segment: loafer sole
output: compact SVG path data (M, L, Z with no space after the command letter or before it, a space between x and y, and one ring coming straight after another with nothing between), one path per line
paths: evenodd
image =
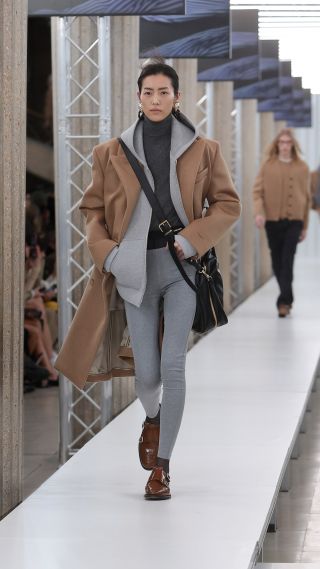
M145 494L144 497L146 500L155 501L171 499L171 494L169 495L162 495L164 496L158 495L153 495Z

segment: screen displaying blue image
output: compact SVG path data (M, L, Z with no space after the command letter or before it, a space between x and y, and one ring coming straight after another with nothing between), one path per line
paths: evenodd
M281 111L291 110L293 103L293 87L294 85L292 77L280 77L280 96L276 105L276 110ZM281 119L276 119L279 120Z
M293 79L291 76L291 61L280 61L279 64L280 74L279 81L280 91L280 95L277 97L265 99L258 102L258 112L279 112L288 110L292 109L293 103ZM276 119L279 120L287 120L285 119Z
M298 107L302 106L303 102L304 94L302 87L302 78L300 77L294 77L293 80L293 97L294 105L298 106Z
M198 81L223 81L248 80L258 80L260 76L259 65L258 21L258 10L232 10L231 15L231 45L232 59L198 59Z
M296 97L294 97L294 118L287 122L289 126L296 128L310 128L312 125L311 92L310 89L301 89L298 95L298 91L300 90L297 89Z
M117 15L164 14L185 14L185 0L29 0L28 7L28 12L29 16L57 16L80 15Z
M233 99L261 99L278 97L280 93L279 72L279 61L278 57L279 49L279 41L275 40L259 40L259 66L261 79L256 81L235 81L234 84Z
M140 18L140 58L154 57L159 56L167 58L230 57L230 11L229 0L186 0L186 16L164 16L159 17L147 16Z
M304 113L304 114L300 116L296 116L296 113L293 120L292 119L287 121L287 126L293 128L311 128L312 126L312 116L311 111L308 113Z
M275 120L284 121L288 121L294 117L294 110L293 105L291 109L288 109L280 111L276 111L274 114L274 118Z
M303 99L302 108L304 113L308 114L308 112L311 116L312 109L312 105L311 90L309 89L303 89Z

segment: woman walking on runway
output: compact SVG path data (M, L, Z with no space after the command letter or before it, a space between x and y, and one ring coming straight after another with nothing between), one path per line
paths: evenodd
M267 158L262 165L255 182L253 192L255 220L256 226L260 229L265 227L272 260L272 267L280 289L280 293L276 303L279 317L286 317L290 312L294 300L292 288L294 258L298 242L303 240L306 236L310 205L310 179L308 165L300 158L300 148L290 129L284 127L270 145Z
M82 200L80 207L85 216L88 246L95 264L92 286L88 285L56 365L68 377L81 388L88 379L94 380L127 374L129 370L120 370L121 364L119 358L112 371L103 373L102 364L93 364L96 354L111 353L109 329L110 325L113 282L123 302L133 351L136 380L136 393L147 413L139 443L139 455L142 467L151 471L145 490L145 499L167 499L171 497L169 482L169 463L181 422L185 399L185 363L188 337L192 327L195 312L196 296L179 272L167 247L167 241L118 140L113 139L94 148L93 153L93 179ZM202 255L218 241L239 216L240 204L217 142L199 138L194 127L179 111L179 80L174 68L160 62L144 65L138 81L139 116L137 121L121 135L121 139L140 163L165 213L166 218L176 232L175 243L176 251L190 279L194 280L195 268L185 260L196 255ZM159 345L160 305L163 301L164 331L161 351ZM202 218L205 199L210 205ZM83 337L82 323L88 328L89 320L89 328ZM129 355L125 345L122 355ZM106 338L104 348L98 348Z

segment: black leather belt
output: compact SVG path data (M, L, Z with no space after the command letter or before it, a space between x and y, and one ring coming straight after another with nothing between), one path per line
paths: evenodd
M148 235L147 246L147 250L166 247L167 243L167 240L165 236L159 231L150 231ZM177 233L182 230L181 226L180 228L175 228L173 229L175 233Z

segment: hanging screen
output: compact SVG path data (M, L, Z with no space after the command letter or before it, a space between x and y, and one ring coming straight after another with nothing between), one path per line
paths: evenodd
M229 25L230 21L229 0L186 0L186 16L140 17L140 58L160 56L166 58L230 57L230 38Z
M28 7L29 16L57 16L80 15L129 15L152 14L185 14L185 0L29 0Z
M275 40L259 40L259 66L261 79L257 81L235 81L233 95L234 99L261 99L278 97L280 94L279 69L279 61L278 57L279 49L279 41Z
M308 128L312 127L312 112L311 97L311 93L310 89L302 89L302 100L298 105L296 97L295 101L294 110L294 118L288 121L288 126L296 128Z
M280 89L280 96L266 99L258 101L258 112L279 112L288 110L292 109L293 103L293 79L291 75L291 61L280 61L280 75L279 79Z
M228 60L224 59L198 59L198 81L233 81L243 79L250 80L259 79L259 56L258 23L258 10L231 10L231 39L232 59Z

